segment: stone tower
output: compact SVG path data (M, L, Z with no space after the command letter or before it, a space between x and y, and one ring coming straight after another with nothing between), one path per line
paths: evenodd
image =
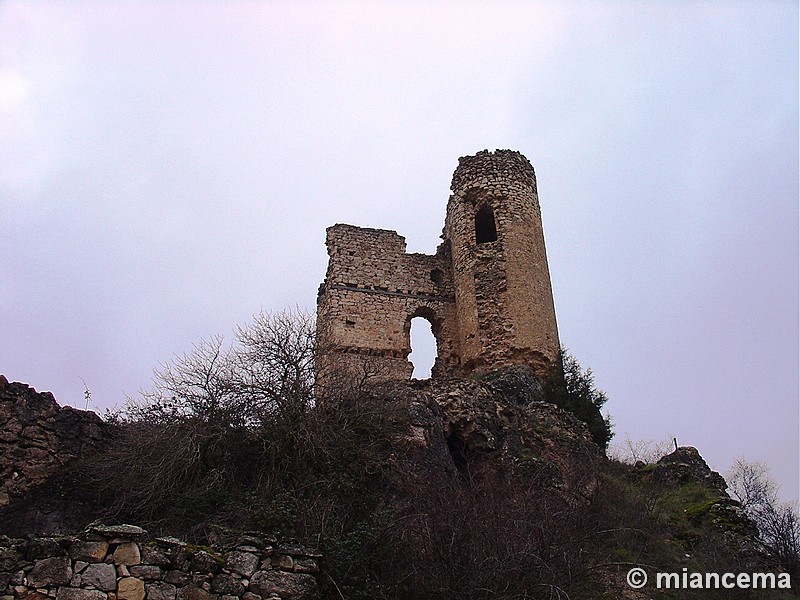
M444 238L451 251L461 369L463 373L482 372L508 364L529 364L539 371L546 371L558 354L559 342L535 174L529 161L518 152L500 150L494 153L486 151L461 159L453 177L444 230Z
M410 322L415 316L429 320L438 346L432 377L475 375L513 364L528 364L544 377L554 365L560 350L534 170L526 158L516 151L500 150L461 158L453 177L441 244L434 255L406 253L405 239L393 231L362 228L340 224L328 228L326 242L330 258L327 273L318 293L317 321L319 344L317 359L318 379L322 384L339 373L385 380L410 378L413 367L410 362Z

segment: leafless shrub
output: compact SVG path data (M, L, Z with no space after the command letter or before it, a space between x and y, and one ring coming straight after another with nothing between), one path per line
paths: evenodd
M236 343L226 346L221 336L197 343L193 351L164 364L155 373L154 385L110 417L119 425L116 441L89 465L90 474L115 511L146 519L153 518L178 504L212 504L217 497L250 486L258 477L264 462L272 462L269 451L277 452L276 441L313 403L314 320L310 314L284 312L274 315L260 314L249 327L238 329Z
M776 504L778 500L778 485L769 473L769 468L765 463L754 461L748 461L739 457L727 474L726 480L730 491L748 513L755 513L763 510L768 506Z
M778 494L779 486L770 473L767 465L758 461L751 462L741 458L734 463L726 478L730 492L741 504L745 511L756 524L764 541L790 573L797 575L800 571L800 520L796 503L780 502Z
M656 441L645 439L634 440L626 433L624 441L612 443L609 449L609 457L625 464L632 465L638 462L646 464L654 464L661 458L671 452L674 448L673 439L669 438L660 441Z

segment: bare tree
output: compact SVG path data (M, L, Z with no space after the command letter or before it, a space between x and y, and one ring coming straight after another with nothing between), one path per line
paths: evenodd
M778 500L778 485L770 474L768 466L761 462L753 462L747 461L743 458L738 458L727 475L726 481L731 492L749 514L756 514L776 504Z
M238 347L233 357L236 394L247 401L252 408L251 416L263 419L280 414L289 415L305 411L313 401L313 392L315 377L314 365L316 342L314 315L298 311L286 311L274 314L259 314L248 327L239 327L237 331Z
M800 520L796 503L780 502L778 494L779 486L770 473L767 465L760 462L750 462L740 457L727 474L728 488L757 526L764 541L791 574L797 575L800 570Z
M250 326L238 329L235 343L227 345L220 335L196 344L193 351L177 357L157 370L152 388L142 392L139 399L129 399L125 407L111 417L119 423L118 438L108 451L91 465L93 478L104 490L117 510L147 518L164 510L164 506L186 501L181 495L191 492L194 499L205 497L211 503L215 493L224 494L237 487L247 487L259 474L259 465L276 461L270 457L278 452L279 436L293 434L293 426L313 402L314 319L311 314L288 312L258 315Z

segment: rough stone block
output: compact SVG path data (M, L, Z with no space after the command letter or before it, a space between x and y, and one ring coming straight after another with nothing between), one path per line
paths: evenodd
M188 585L192 582L191 576L179 570L170 570L164 575L163 580L164 582L175 585L181 587Z
M258 566L259 559L257 555L250 552L240 551L233 551L228 555L225 566L230 570L249 578L256 570Z
M162 571L158 566L152 565L136 565L129 568L130 575L147 581L157 581L161 579L162 575Z
M221 561L211 554L203 550L200 550L192 557L190 569L192 571L204 573L214 573L218 571L221 565Z
M298 558L294 560L294 564L293 568L294 572L315 574L319 572L319 567L316 561L312 559L308 558Z
M27 559L33 561L51 557L64 556L66 553L54 538L37 538L30 541L27 546Z
M88 565L88 564L90 564L85 561L78 560L74 562L73 566L73 570L75 573L79 573L83 571Z
M177 591L176 598L178 600L214 600L214 596L212 594L193 584L191 584L181 588Z
M211 585L211 591L217 594L239 596L243 594L246 588L242 581L231 574L222 573L213 578Z
M162 582L156 582L158 583L147 584L146 586L147 600L175 600L177 589L174 585Z
M119 580L117 584L117 598L120 600L143 600L145 595L145 587L144 582L140 579L132 577L124 577Z
M5 571L11 571L17 568L18 562L23 557L21 553L10 547L2 547L0 550L0 570Z
M90 529L91 532L113 540L126 541L137 539L147 533L143 528L137 526L125 524L119 525L103 525L95 526Z
M27 580L27 584L31 587L38 588L52 586L60 586L65 585L70 581L72 574L71 561L66 555L61 557L56 557L46 558L36 562L32 570L28 573Z
M107 600L107 595L101 591L67 587L60 587L56 594L56 600Z
M69 547L69 556L74 560L83 561L89 563L98 563L104 560L109 547L108 543L104 541L76 541Z
M88 565L81 575L83 585L89 585L95 587L100 590L108 592L116 589L117 572L114 566L110 564L102 563Z
M276 593L284 600L309 600L315 596L317 588L316 580L312 575L301 573L292 573L274 570L276 571L258 571L250 581L250 591L259 594L263 597L267 597L271 594Z
M294 565L294 561L292 557L287 555L279 554L275 554L272 558L272 565L276 568L284 570L289 571L293 570Z
M163 567L170 565L170 561L166 554L153 546L147 545L140 546L141 559L143 564L155 565Z
M133 542L123 542L114 550L113 557L114 564L130 566L141 564L141 556L139 548L137 544Z

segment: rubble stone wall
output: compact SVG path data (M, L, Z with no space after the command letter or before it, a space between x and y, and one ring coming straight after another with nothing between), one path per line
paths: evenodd
M7 505L15 498L23 495L31 488L44 482L69 462L91 449L99 448L110 432L109 427L95 412L78 410L68 406L60 407L50 392L38 392L26 384L15 382L11 383L0 374L0 507Z
M331 350L318 356L318 369L365 369L379 373L382 379L409 379L414 368L407 359L410 352L410 322L415 317L425 317L431 324L438 346L438 360L433 370L437 374L452 374L458 362L458 351L453 345L456 339L454 293L447 253L442 249L435 255L407 254L405 239L393 231L362 228L339 224L327 229L327 244L330 261L325 282L320 289L317 318L321 346Z
M24 540L0 539L0 595L3 600L23 599L32 600L258 600L266 599L309 600L316 597L320 555L307 548L282 544L253 535L241 535L223 547L197 547L170 537L147 540L145 531L136 525L92 526L79 536L54 538L35 538Z
M528 364L544 376L554 363L560 349L534 171L527 159L516 151L500 150L460 158L453 178L443 234L444 241L434 255L407 254L405 239L394 231L362 228L339 224L327 229L328 269L319 292L317 318L320 347L317 358L318 380L324 383L326 373L337 371L367 371L381 379L409 379L414 367L407 361L410 350L410 322L415 316L429 319L437 344L437 358L432 377L465 376L515 364ZM480 222L489 213L489 239L481 239Z

